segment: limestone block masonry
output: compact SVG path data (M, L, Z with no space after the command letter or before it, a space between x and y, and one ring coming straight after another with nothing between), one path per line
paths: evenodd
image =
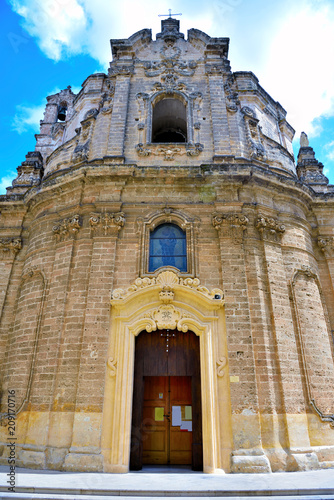
M255 75L248 71L233 73L228 58L229 38L212 38L198 29L190 29L186 39L179 29L179 21L167 17L154 41L150 29L141 30L127 39L111 40L112 60L108 73L90 74L76 96L69 87L48 98L34 152L28 153L6 195L0 196L0 379L1 395L0 464L8 464L9 410L15 417L16 466L73 471L129 472L132 416L136 410L133 397L136 337L144 331L157 339L161 331L192 332L199 338L201 415L203 471L209 473L294 471L334 467L334 192L304 133L296 165L292 150L293 129L286 121L286 110L261 87ZM175 235L153 242L154 231L162 225L184 236L182 253L172 253L179 243Z

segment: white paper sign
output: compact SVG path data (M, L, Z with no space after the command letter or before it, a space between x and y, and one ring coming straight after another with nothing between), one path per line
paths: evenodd
M181 414L181 406L172 406L172 426L181 426L182 421Z
M191 432L192 432L192 421L182 421L181 425L180 430L185 430Z

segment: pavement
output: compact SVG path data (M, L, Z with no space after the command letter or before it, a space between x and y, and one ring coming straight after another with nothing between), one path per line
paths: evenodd
M142 471L123 474L65 472L16 468L14 491L8 490L8 466L0 466L0 500L24 499L57 500L91 499L96 500L119 497L123 500L138 500L138 497L154 500L163 497L169 497L170 500L185 497L189 500L200 498L204 500L215 497L222 497L226 500L231 499L235 500L254 497L258 500L270 499L275 500L334 500L334 469L327 469L314 471L274 473L270 474L205 474L178 467L172 467L146 466Z

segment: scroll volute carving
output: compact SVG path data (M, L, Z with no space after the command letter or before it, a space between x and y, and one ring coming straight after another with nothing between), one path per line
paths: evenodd
M236 213L232 213L222 214L214 213L212 217L212 223L216 230L220 232L223 237L230 238L235 244L239 244L243 241L243 237L246 233L247 227L249 223L249 219L245 215Z

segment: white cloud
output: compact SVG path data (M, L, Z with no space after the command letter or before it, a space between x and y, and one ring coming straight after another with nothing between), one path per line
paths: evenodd
M12 124L12 129L16 130L20 134L21 134L30 130L37 132L39 131L40 124L40 120L43 119L43 115L45 110L45 104L38 106L30 106L18 105L16 108L16 113L13 119Z
M17 173L13 171L11 172L7 172L6 175L1 178L0 179L0 195L5 194L6 194L6 188L11 186L12 185L12 181L17 177Z
M292 10L271 41L269 49L270 56L261 72L262 76L260 82L264 87L275 99L279 100L288 113L288 119L297 131L296 137L303 130L311 136L315 136L321 134L321 127L319 117L330 116L334 113L334 65L330 63L334 58L334 6L326 2L305 2L306 6L296 9L293 3Z
M32 131L39 132L40 124L40 120L43 119L45 108L46 103L42 104L33 106L19 105L16 106L16 113L12 121L12 129L16 131L20 134L28 131Z
M321 133L321 117L334 115L334 7L330 0L283 0L279 2L270 2L263 0L215 0L205 5L198 0L182 0L174 5L163 1L148 0L144 3L137 0L126 0L119 2L108 0L10 0L14 10L22 16L25 29L36 39L42 51L49 57L56 60L75 54L89 54L106 70L111 57L109 38L125 38L142 28L152 28L153 36L160 30L160 14L168 13L168 8L173 7L172 12L182 12L181 28L184 33L193 26L213 36L231 36L231 64L233 70L253 71L260 78L260 83L288 112L288 120L297 131L296 138L302 129L311 136Z
M14 11L18 13L23 19L23 26L29 34L37 39L39 47L50 58L57 61L60 60L65 53L79 53L81 49L81 41L87 25L87 21L84 10L76 0L10 0Z
M334 161L334 141L332 141L326 144L325 143L324 149L326 158L331 161Z

